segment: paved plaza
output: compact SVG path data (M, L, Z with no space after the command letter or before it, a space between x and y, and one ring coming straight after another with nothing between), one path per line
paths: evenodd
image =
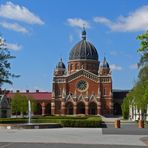
M104 129L100 128L67 128L45 129L20 129L16 130L0 129L0 148L19 148L19 147L23 148L27 147L28 148L47 148L45 147L52 148L73 148L75 147L80 148L78 147L84 148L82 147L89 148L106 148L110 147L110 148L114 147L114 148L118 147L123 148L140 148L148 146L140 139L144 138L148 139L148 129L138 129L134 134L130 134L130 128L127 127L129 130L129 133L125 134L119 134L120 130L121 130L122 133L123 128L120 129L116 129L109 127L109 128ZM112 133L107 134L107 129L109 130L110 132L112 128ZM143 136L142 133L138 134L140 130L143 131ZM117 133L113 133L113 131L118 131ZM106 130L106 133L104 133L104 130ZM124 127L125 131L126 127Z
M103 144L102 146L102 144L96 145L86 144L88 145L84 144L71 144L55 143L0 143L0 148L21 148L19 147L24 148L147 148L144 146L130 146L126 145L122 146L116 145L107 145Z

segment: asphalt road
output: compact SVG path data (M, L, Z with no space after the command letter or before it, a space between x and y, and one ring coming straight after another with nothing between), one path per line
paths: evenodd
M107 128L102 128L102 134L106 135L104 134L111 135L109 134L114 135L147 135L148 137L148 127L142 128L144 129L137 128L137 125L133 124L121 124L121 128L114 128L114 125L113 124L109 124L108 123Z
M0 143L0 148L147 148L144 146L133 146L123 145L125 146L121 145L101 145L103 144L97 145L93 145L89 144L91 145L86 144L88 145L84 144L71 144L55 143Z

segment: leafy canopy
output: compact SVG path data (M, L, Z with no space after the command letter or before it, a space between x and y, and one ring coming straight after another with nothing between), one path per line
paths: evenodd
M11 65L9 61L11 59L15 58L16 57L11 55L9 50L7 48L5 40L0 36L0 89L4 83L7 83L12 84L12 80L11 82L10 78L18 77L20 76L11 73L10 70L11 69Z
M148 103L148 31L146 31L146 32L138 36L137 37L138 40L140 40L140 48L138 50L138 54L139 52L141 56L138 64L139 70L138 78L136 83L133 88L128 94L126 98L124 100L122 105L122 109L123 117L126 118L128 117L124 115L130 114L129 113L129 105L134 105L139 109L141 109L143 113L146 112L147 107Z

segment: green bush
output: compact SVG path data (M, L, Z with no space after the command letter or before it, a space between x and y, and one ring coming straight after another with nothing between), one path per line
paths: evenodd
M75 120L71 119L71 120L66 119L61 121L62 125L62 126L67 127L100 127L101 123L101 121L96 121L98 120L94 121L96 120Z
M91 116L87 118L87 120L100 121L102 121L101 117L95 116Z
M87 116L33 116L32 119L86 119L89 117Z
M31 122L34 123L61 123L61 119L32 119Z
M21 123L27 123L28 121L28 119L26 118L0 118L0 123L3 124L8 124Z
M65 127L99 127L101 123L101 121L102 121L100 117L96 116L82 116L84 117L78 116L44 116L46 117L40 116L35 116L37 117L33 117L31 120L32 123L59 123L63 125ZM0 123L4 124L5 122L5 124L26 123L28 122L28 118L0 118Z

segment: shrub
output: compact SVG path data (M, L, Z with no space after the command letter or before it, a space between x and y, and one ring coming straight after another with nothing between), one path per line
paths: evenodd
M44 116L46 117L40 116L36 116L31 119L32 124L33 123L59 123L63 125L65 127L100 127L100 125L102 121L100 117L96 116L86 116L82 117L78 116ZM22 123L26 123L28 122L28 118L0 118L0 123L10 124L17 123L15 124Z
M26 118L0 118L0 123L3 124L8 124L21 123L27 123L28 121L28 119Z
M33 116L32 119L86 119L89 117L87 116L82 116L84 117L80 116Z
M100 127L101 123L101 121L96 121L98 120L94 121L96 120L76 120L70 119L72 120L64 119L66 120L61 120L62 125L65 127Z

